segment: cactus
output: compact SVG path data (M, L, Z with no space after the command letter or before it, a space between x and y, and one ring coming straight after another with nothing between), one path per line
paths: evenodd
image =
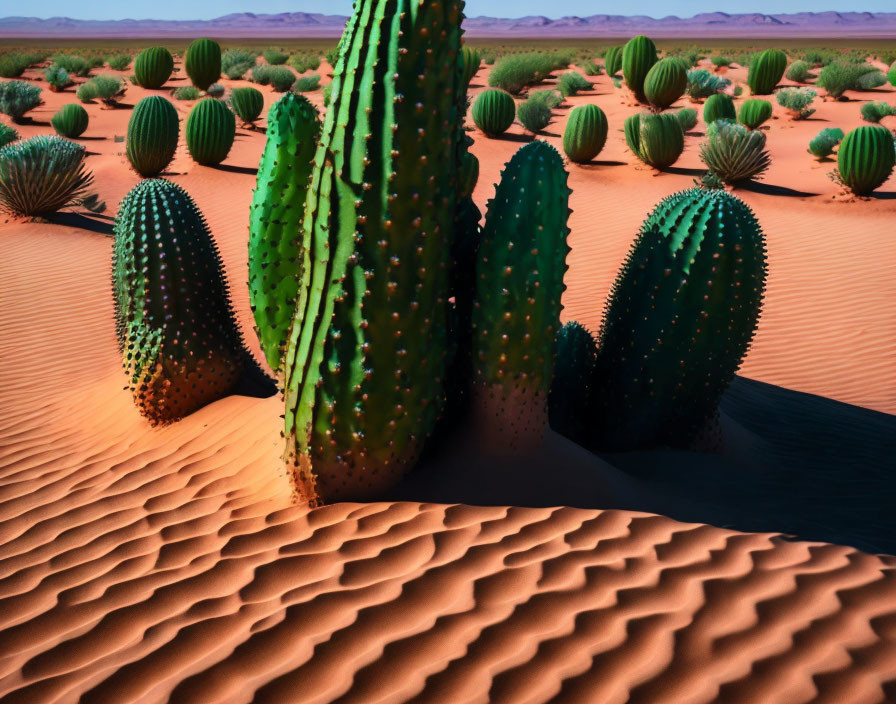
M693 129L696 125L698 121L697 112L690 108L681 108L676 114L684 132L687 132Z
M668 445L688 448L715 413L722 394L733 378L750 345L760 313L766 273L764 237L754 215L743 202L722 190L690 189L668 197L648 216L613 286L598 338L599 344L592 389L594 415L591 428L594 447L616 450Z
M707 167L725 183L729 185L756 178L769 168L771 161L769 153L765 150L766 138L764 133L750 130L742 125L726 120L716 120L707 129L707 141L701 145L700 157Z
M772 114L772 106L769 101L761 99L751 99L745 101L741 106L737 120L743 125L751 130L755 130L762 124L771 118Z
M465 44L462 48L463 78L463 92L466 93L473 78L478 71L481 64L481 55L478 49L472 48Z
M896 61L894 61L892 65L891 65L887 74L887 79L892 86L896 87Z
M777 49L768 49L754 57L749 66L747 82L752 95L764 95L771 94L784 75L787 65L787 58L785 53Z
M476 268L477 286L473 317L473 375L474 391L485 422L496 420L508 446L515 447L540 439L547 423L547 400L552 378L555 337L560 328L561 296L564 290L563 277L566 270L568 201L567 177L559 153L547 143L538 141L522 147L507 164L493 199L489 202Z
M160 96L150 96L139 100L132 113L128 124L125 154L134 169L141 177L148 178L157 176L168 166L174 155L177 146L179 130L179 121L177 111L168 100Z
M148 89L158 89L162 87L172 74L174 65L173 58L168 49L164 47L151 47L139 52L134 61L134 78L137 84Z
M288 92L274 104L269 112L266 142L260 163L250 213L249 258L249 286L250 304L255 317L258 337L269 366L279 372L295 307L298 285L302 272L302 260L299 238L304 212L304 203L321 126L317 110L304 96Z
M164 179L143 180L123 198L114 226L113 282L119 344L133 397L138 409L153 424L172 422L229 393L241 376L248 358L230 305L229 294L218 252L203 217L188 194L180 187Z
M578 323L574 321L565 324L560 330L557 336L553 379L550 390L549 401L549 416L551 428L568 438L580 444L585 444L589 433L590 397L597 351L595 339L591 332Z
M51 124L58 135L71 139L76 138L83 134L87 127L89 120L88 115L85 109L79 105L71 103L63 106L51 119Z
M612 77L619 73L622 69L622 59L623 47L619 46L613 46L608 48L605 57L605 69L607 74Z
M684 136L680 121L675 114L657 114L644 113L632 115L624 121L625 138L630 150L642 161L658 170L662 170L675 162L682 153L684 146Z
M605 145L608 133L608 123L605 114L598 106L591 104L578 106L571 111L563 136L563 149L570 161L577 163L588 163L598 155Z
M626 84L639 102L645 102L644 85L645 79L650 69L657 61L657 52L655 44L648 37L641 35L633 38L627 42L622 51L622 71Z
M856 195L867 195L884 183L889 177L893 169L896 158L893 135L883 126L860 126L847 134L843 139L838 150L838 170L841 181Z
M510 94L502 90L496 89L487 89L478 95L472 107L472 116L475 124L482 132L491 137L498 136L507 130L513 122L516 112L514 100Z
M259 118L264 106L264 97L260 91L252 87L239 87L232 89L230 96L230 105L233 111L240 119L244 126L253 124Z
M196 162L203 165L215 165L221 163L227 156L232 146L235 135L235 116L222 102L214 99L206 98L196 103L190 112L186 121L185 134L188 151Z
M721 119L736 121L737 117L736 110L733 100L729 95L722 93L718 93L711 96L705 101L703 111L703 120L707 126L716 120Z
M683 62L678 58L664 58L653 65L648 72L644 80L643 89L646 100L655 110L660 111L669 107L683 95L688 85L687 70Z
M221 77L222 57L220 45L212 39L202 38L191 43L187 50L184 61L184 67L194 86L203 91L217 81Z

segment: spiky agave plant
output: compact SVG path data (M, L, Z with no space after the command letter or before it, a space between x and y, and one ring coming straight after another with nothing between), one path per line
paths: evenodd
M706 141L701 145L700 152L701 161L726 184L733 184L757 178L769 168L771 161L770 153L765 149L766 137L764 133L750 129L740 124L721 119L714 122L707 128Z

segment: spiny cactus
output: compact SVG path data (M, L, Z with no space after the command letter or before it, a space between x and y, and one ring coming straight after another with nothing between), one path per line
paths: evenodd
M591 332L577 322L573 321L565 324L559 331L556 341L556 351L552 381L549 398L549 416L551 429L580 444L585 444L589 433L589 412L591 392L597 351L595 339Z
M622 71L626 84L639 102L645 102L644 85L645 79L650 69L657 61L657 52L655 44L648 37L641 35L633 38L624 46L622 54Z
M570 113L563 137L563 149L570 161L577 163L588 163L598 155L605 145L608 133L608 123L605 114L598 106L590 104L575 107Z
M675 114L658 114L643 113L632 115L624 121L624 130L626 141L632 153L645 163L659 170L672 165L682 153L684 146L684 136L680 121Z
M151 47L139 52L134 61L134 78L137 84L148 89L158 89L162 87L172 74L174 65L173 58L168 49L164 47Z
M463 77L464 93L466 93L473 78L478 71L481 64L481 55L478 49L473 48L465 44L462 48Z
M79 105L73 103L64 105L51 119L51 124L58 135L71 139L76 138L83 134L88 125L89 119L88 115L85 109Z
M258 90L252 87L238 87L231 90L229 102L233 111L240 119L244 125L252 125L259 117L264 107L264 98L262 93Z
M592 390L594 416L590 435L595 448L618 450L667 445L688 448L716 411L721 395L732 380L749 347L759 317L766 273L765 240L755 216L742 201L721 190L692 189L674 194L662 201L646 220L614 284L601 326Z
M233 314L217 248L196 205L182 188L164 179L142 180L121 202L114 229L113 282L119 343L131 391L138 409L152 424L172 422L229 393L243 373L247 357Z
M841 181L856 195L867 195L884 183L889 177L896 161L896 152L893 135L883 126L860 126L847 134L843 139L838 150L838 170Z
M771 94L784 75L787 65L787 58L785 53L777 49L768 49L754 57L749 66L747 82L753 96Z
M608 48L605 57L605 69L607 74L612 77L619 73L622 69L622 59L623 47L619 46L613 46Z
M185 134L188 151L196 163L204 165L216 165L225 160L234 142L236 124L234 114L220 101L209 98L197 102L190 112L186 121Z
M700 157L707 167L725 183L729 185L756 178L769 168L771 161L770 155L765 149L766 137L764 133L750 130L742 125L726 120L716 120L707 129L707 141L701 145Z
M256 331L269 366L279 372L295 308L298 288L303 272L300 232L304 216L304 204L321 127L317 109L303 96L288 92L272 106L269 113L266 141L259 167L250 213L249 258L249 286L250 302L256 321Z
M751 99L745 101L741 106L737 120L744 126L752 130L756 129L772 117L772 106L769 101L761 99Z
M487 89L478 95L472 107L472 115L474 122L479 129L488 136L498 136L507 130L513 122L516 110L514 101L511 95L503 90L495 89Z
M703 120L707 126L719 119L723 119L732 121L736 121L737 115L733 100L729 95L722 93L718 93L711 96L705 101L703 111Z
M643 87L645 97L648 103L656 110L660 111L669 107L684 94L688 84L687 71L686 67L681 60L675 57L668 57L659 61L652 66L645 77Z
M217 81L221 77L222 57L220 45L212 39L200 38L191 43L187 50L184 61L184 67L194 86L203 91Z
M134 169L141 177L148 178L159 175L171 162L177 146L179 131L179 121L176 109L168 100L160 96L149 96L140 100L133 110L128 124L125 154Z

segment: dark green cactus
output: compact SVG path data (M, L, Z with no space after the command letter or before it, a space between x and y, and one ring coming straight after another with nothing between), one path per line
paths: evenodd
M203 91L216 82L221 77L222 63L222 57L220 45L216 41L205 38L200 38L191 43L187 50L184 61L184 67L194 86Z
M461 117L457 104L463 77L461 51L462 1L422 3L411 0L360 0L346 27L307 199L303 238L303 260L296 312L285 359L285 429L298 490L312 501L371 497L393 484L414 464L444 405L449 281L449 244L455 221Z
M658 170L662 170L673 164L682 153L684 146L684 135L678 116L674 114L660 114L643 113L632 115L624 121L624 134L630 150L642 161Z
M688 84L686 65L677 57L668 57L659 61L652 66L645 77L643 87L644 95L648 103L656 110L663 110L669 107L684 94Z
M644 92L644 81L649 71L657 61L657 52L655 44L648 37L641 35L633 38L627 42L622 51L622 71L626 84L638 101L642 102L646 100Z
M549 401L549 416L551 429L580 444L586 444L590 429L589 421L591 400L591 390L597 353L596 342L591 332L577 322L573 321L565 324L560 330L557 336L553 379L550 390Z
M458 186L459 190L458 194L460 198L466 198L472 196L473 191L478 180L479 172L479 160L473 155L465 150L461 162L461 172Z
M605 145L608 133L608 123L605 114L597 105L587 104L575 107L570 113L563 137L563 149L570 161L577 163L588 163L598 155Z
M772 117L772 105L769 101L761 99L751 99L744 102L741 106L738 116L738 122L750 129L754 130Z
M717 93L706 99L703 109L703 118L704 122L707 126L716 120L721 119L736 121L737 115L733 100L729 95L722 93Z
M771 94L784 75L787 65L787 57L783 51L776 49L768 49L753 58L749 66L747 82L752 95L764 95Z
M244 125L252 125L259 117L264 107L264 98L262 93L254 87L238 87L232 89L229 99L230 105L233 111L240 119Z
M216 165L225 160L234 142L236 124L234 114L219 100L207 98L199 101L192 109L186 121L185 134L188 151L196 162L203 165Z
M496 89L487 89L478 95L472 107L472 116L475 123L483 133L489 136L498 136L507 130L513 122L516 112L514 100L510 94L502 90Z
M473 78L480 68L481 62L481 54L479 50L464 44L462 48L463 76L463 92L466 93Z
M287 93L270 108L265 146L260 163L250 213L249 259L249 294L259 340L268 363L273 370L279 371L295 309L297 291L303 267L300 234L304 216L304 204L321 127L317 109L302 95Z
M764 238L754 215L742 201L721 190L692 189L674 194L662 201L646 220L612 288L600 333L592 393L594 416L591 427L592 447L619 450L665 445L688 447L715 413L722 394L732 380L749 347L760 314L766 271Z
M168 100L160 96L150 96L139 100L132 113L128 125L126 147L126 155L134 170L145 179L159 175L170 163L176 150L179 131L179 119L176 109Z
M867 195L884 183L889 177L894 167L894 137L884 126L860 126L847 134L843 139L837 153L839 178L856 195Z
M174 65L173 58L168 49L164 47L151 47L139 52L134 61L134 79L138 85L148 89L157 89L162 87L172 74Z
M79 137L87 129L89 118L85 109L81 106L76 104L71 103L63 106L51 119L51 124L58 135L72 139Z
M619 46L611 46L607 51L605 55L605 69L608 76L616 76L622 68L622 59L623 47Z
M172 422L229 393L240 378L248 359L230 304L229 293L218 252L201 213L185 190L165 179L142 180L123 199L116 219L113 264L113 289L115 297L118 337L130 388L139 411L153 424Z

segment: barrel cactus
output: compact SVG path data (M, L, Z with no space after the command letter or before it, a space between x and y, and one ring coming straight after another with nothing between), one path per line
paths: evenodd
M113 281L119 344L131 391L138 409L153 424L172 422L229 393L240 378L248 358L230 305L229 294L217 248L195 203L182 188L164 179L141 180L123 199L114 226Z
M591 332L577 322L573 321L563 325L557 336L553 378L549 396L549 420L552 429L579 444L585 444L590 430L589 423L592 384L597 351L595 338Z
M592 104L576 106L570 113L563 137L563 149L570 161L577 163L588 163L598 155L605 145L608 133L608 124L606 116L601 108Z
M644 92L644 83L648 73L657 60L657 52L655 44L648 37L641 35L633 38L627 42L622 51L622 71L626 84L638 101L642 102L646 100Z
M157 89L162 87L172 74L174 65L173 58L168 49L164 47L151 47L139 52L134 61L134 79L138 85L148 89Z
M752 95L764 95L771 94L784 75L787 65L787 57L783 51L776 49L768 49L753 58L749 66L747 82Z
M619 73L622 69L622 61L623 47L619 46L613 46L608 48L605 55L605 68L607 75L612 77Z
M194 86L203 91L216 82L221 77L222 63L222 57L220 45L212 39L200 38L191 43L187 50L184 61L184 67Z
M896 61L894 61L892 65L891 65L887 74L887 78L889 82L892 86L896 87Z
M648 72L644 80L643 89L646 100L655 110L660 111L669 107L683 95L688 85L687 69L683 61L676 57L667 57L654 64Z
M697 125L698 119L697 112L691 108L681 108L676 114L684 132L687 132L691 130Z
M464 92L465 94L473 78L480 68L481 62L481 54L479 50L464 44L462 48L463 80Z
M77 104L71 103L63 106L51 119L51 124L58 135L72 139L76 138L83 134L88 125L89 119L87 112L83 107Z
M179 119L176 109L168 100L160 96L150 96L139 100L132 113L128 125L125 153L134 170L145 179L159 175L171 162L177 146L179 130Z
M221 163L227 156L232 146L235 136L235 116L222 101L206 98L194 105L187 118L185 129L186 142L189 153L198 164L207 165L215 165Z
M762 99L749 99L742 104L737 118L739 123L752 130L756 129L772 117L772 105L769 101Z
M261 159L250 214L249 257L249 296L260 344L269 366L276 371L280 370L289 330L292 323L302 266L302 258L299 235L304 215L304 203L321 126L317 110L305 97L294 93L287 93L272 106L269 113L265 147Z
M632 115L624 121L624 132L629 149L642 161L658 170L666 168L674 163L682 153L684 146L684 135L678 115L641 113Z
M700 157L710 171L720 178L724 183L730 185L756 178L768 169L772 159L765 148L766 138L765 133L750 130L742 125L726 120L717 120L711 124L707 130L707 140L700 148Z
M231 107L236 116L238 116L244 125L252 125L259 117L264 107L264 98L262 93L254 87L237 87L232 90L229 98Z
M742 201L722 190L690 189L665 198L647 218L613 286L598 337L599 343L592 388L592 447L619 450L660 446L689 447L716 412L721 395L731 382L748 349L758 321L765 286L766 264L764 237L755 216Z
M889 177L893 169L896 158L893 135L883 126L860 126L847 134L843 139L837 152L838 170L840 179L855 195L867 195L884 183Z
M496 89L489 89L480 93L473 104L472 111L472 117L477 127L488 136L498 136L507 130L513 122L516 111L514 100L510 94L502 90Z
M722 93L718 93L711 96L705 101L703 111L703 120L707 126L716 120L721 119L736 121L737 115L733 100L729 95Z

